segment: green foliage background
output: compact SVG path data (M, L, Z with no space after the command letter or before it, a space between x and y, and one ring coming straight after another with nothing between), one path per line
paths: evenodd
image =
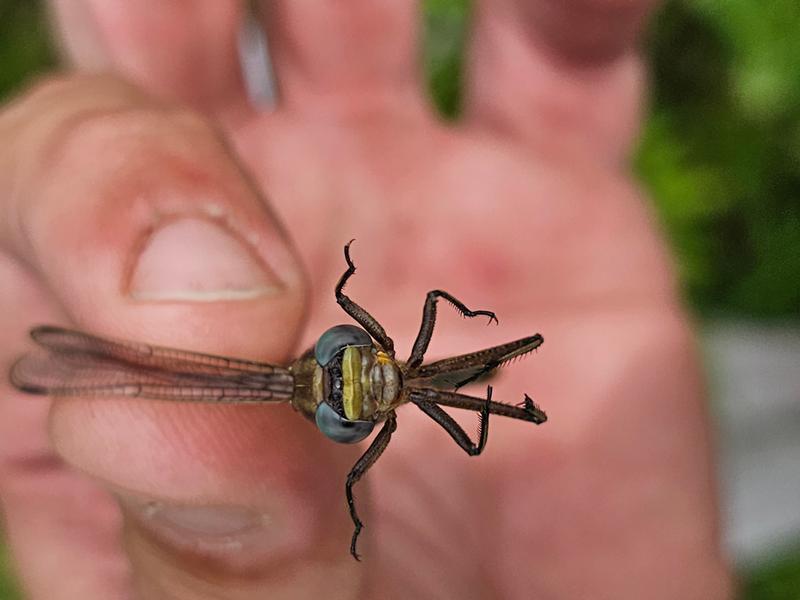
M686 297L698 313L735 315L751 318L800 316L800 2L796 0L672 0L662 7L654 20L645 45L652 72L651 109L635 161L637 171L651 194L676 253ZM433 97L444 114L454 119L459 111L463 49L468 30L469 6L468 0L425 0L426 17L425 64ZM48 40L41 3L33 0L0 0L0 99L16 91L24 80L55 66L54 52ZM800 552L743 574L743 597L749 600L787 600L800 598ZM19 599L8 573L5 555L0 551L0 600Z
M719 312L758 317L800 316L800 3L796 0L728 0L688 0L667 3L654 23L648 47L653 79L652 113L644 132L637 160L638 172L653 194L679 260L684 287L693 305L703 313Z

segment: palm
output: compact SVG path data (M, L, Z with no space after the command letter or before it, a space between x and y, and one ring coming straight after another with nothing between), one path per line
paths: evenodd
M543 162L533 151L436 125L422 116L410 122L390 113L369 120L331 121L310 129L276 116L259 118L235 138L295 239L314 284L311 318L304 341L307 345L328 325L348 319L333 302L332 287L344 267L340 246L351 237L358 273L349 287L349 294L376 315L394 338L401 358L416 335L425 291L442 287L474 308L492 309L500 316L501 327L486 328L484 318L456 326L443 307L431 352L451 354L541 331L547 340L540 354L503 372L496 388L498 398L517 403L527 390L547 409L551 419L543 428L493 418L487 453L476 459L466 457L440 428L413 407L401 409L392 445L368 477L373 507L366 526L378 544L365 551L382 561L368 572L408 590L408 572L417 574L421 593L437 585L455 597L484 597L485 589L502 590L501 597L527 597L533 588L556 595L594 588L621 557L636 558L636 542L645 531L654 545L667 549L712 515L693 512L709 466L695 461L705 443L698 430L700 390L694 364L685 358L690 341L672 297L669 271L646 211L626 180L597 168ZM629 579L608 593L643 590L653 578L666 578L673 567L653 551L636 572L642 587ZM297 154L284 155L290 137ZM367 483L359 491L365 503ZM471 431L475 416L464 422Z

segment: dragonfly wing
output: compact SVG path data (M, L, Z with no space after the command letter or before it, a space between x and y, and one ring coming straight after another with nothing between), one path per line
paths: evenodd
M32 339L43 348L54 352L75 355L82 355L99 360L108 360L133 365L166 369L177 372L213 375L244 373L269 374L282 371L288 373L287 369L259 362L175 349L134 342L108 339L82 332L54 326L45 325L34 328L30 333Z
M287 369L266 364L127 342L109 340L74 331L49 326L32 329L31 336L43 348L21 358L11 369L11 383L27 393L62 396L126 396L183 401L235 402L287 401L293 396L294 378Z

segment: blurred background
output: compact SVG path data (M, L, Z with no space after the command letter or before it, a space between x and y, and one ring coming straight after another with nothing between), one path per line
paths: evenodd
M796 0L677 0L664 3L653 19L644 46L651 70L650 108L633 165L644 187L650 192L678 262L686 301L696 317L712 393L712 413L716 427L726 544L741 576L743 600L800 600L800 2ZM432 96L444 116L455 119L459 112L462 52L469 24L469 0L425 0L425 65ZM55 51L48 39L44 10L39 0L0 0L0 99L6 98L32 77L55 67ZM0 600L20 599L0 544Z

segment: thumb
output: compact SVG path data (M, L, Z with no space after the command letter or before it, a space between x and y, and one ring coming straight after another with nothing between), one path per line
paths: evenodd
M11 260L27 266L19 271L2 270L3 286L21 290L19 298L1 318L16 333L36 321L65 320L95 333L197 351L282 363L288 359L303 320L306 291L303 274L288 241L211 126L194 114L154 105L118 83L94 79L45 85L7 113L4 136L18 146L1 161L2 177L12 177L17 192L8 198L0 234ZM328 590L330 573L346 574L352 568L346 546L349 534L342 494L342 475L353 455L330 452L330 443L286 405L215 406L116 398L55 400L49 412L51 445L65 461L118 499L124 518L124 539L138 594L147 598L297 598ZM42 515L25 515L52 521L54 533L33 540L22 524L18 528L19 547L31 553L65 550L75 536L93 539L95 505L63 501L37 505ZM27 509L24 494L4 492L9 522ZM64 571L93 568L65 552ZM28 580L58 580L58 573L22 574ZM13 473L2 474L2 490L16 490ZM66 533L78 513L86 528ZM20 558L20 569L34 570L35 558ZM43 419L29 418L25 426L45 430ZM24 452L7 440L6 452ZM47 598L70 597L53 590ZM17 397L19 405L38 401Z

